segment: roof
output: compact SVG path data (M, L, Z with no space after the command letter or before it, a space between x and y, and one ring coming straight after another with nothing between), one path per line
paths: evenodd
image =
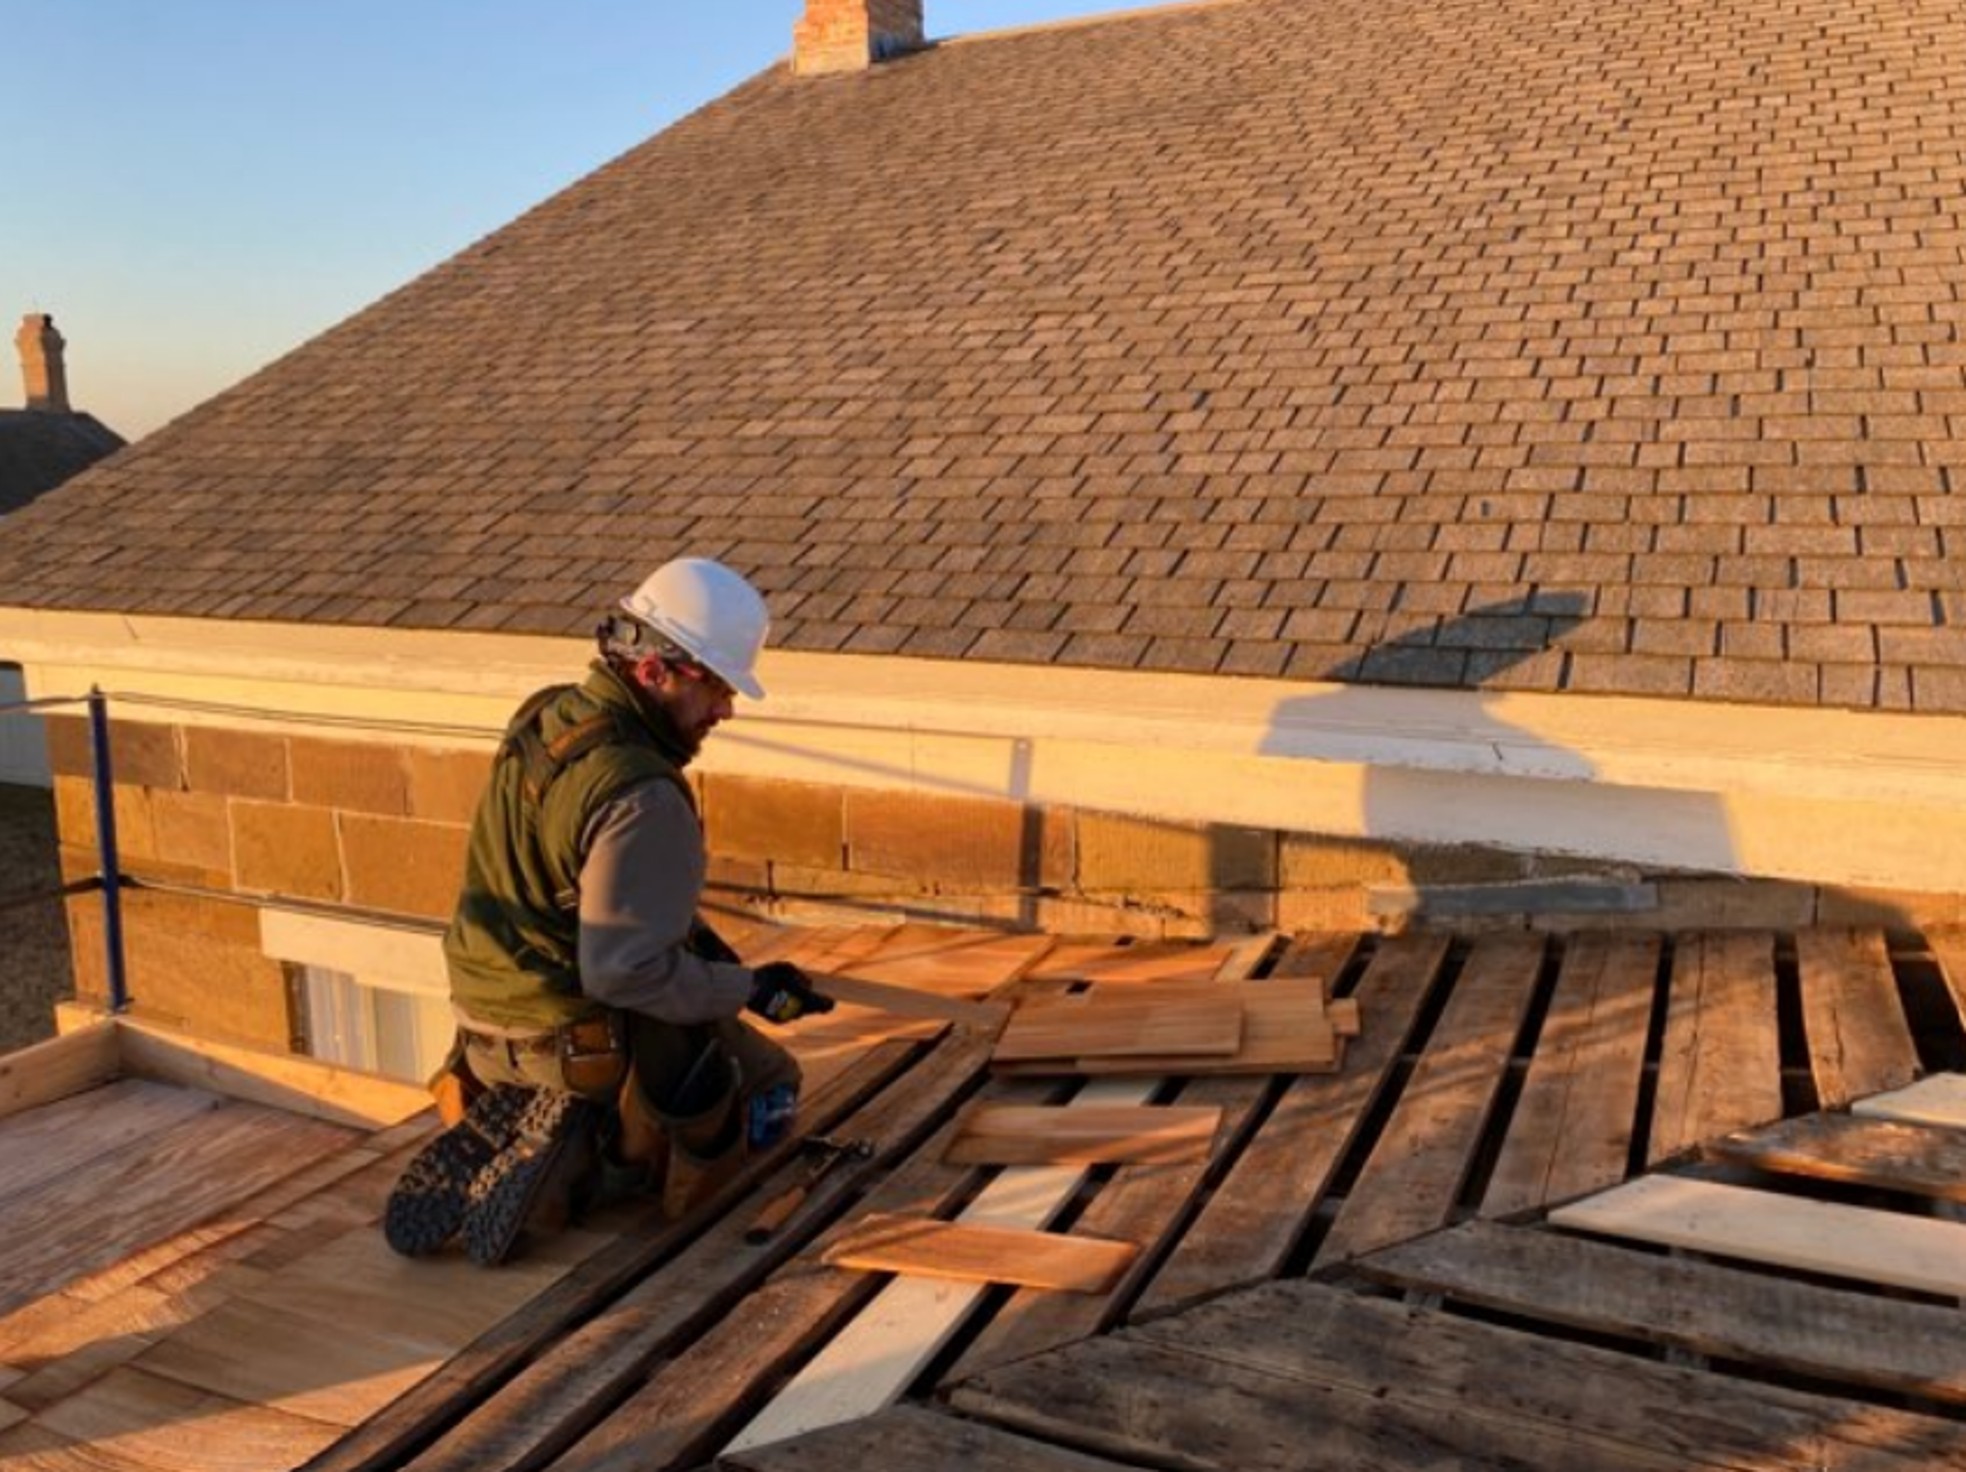
M1139 669L1966 712L1960 525L1966 518L1966 20L1951 4L1743 0L1707 7L1401 0L1369 6L1242 0L947 44L843 78L759 76L44 502L0 535L0 586L31 607L569 634L670 554L721 556L758 580L790 648Z
M123 439L90 415L27 410L0 410L0 516L17 510L125 445Z
M1812 1464L1900 1469L1966 1466L1957 1321L1966 1228L1932 1203L1962 1199L1966 1077L1914 1073L1961 1063L1966 947L1958 932L1445 933L1128 945L918 926L736 933L742 951L940 995L1035 999L1087 982L1071 1009L1215 997L1255 1020L1263 993L1334 994L1360 1021L1336 1071L1187 1075L1143 1058L1144 1076L1096 1079L1070 1096L988 1072L1005 1035L843 1007L786 1033L808 1068L798 1127L869 1148L836 1158L797 1146L752 1159L704 1206L669 1224L653 1201L622 1202L484 1274L453 1250L413 1262L392 1257L375 1226L387 1191L436 1127L420 1090L304 1060L197 1042L124 1014L7 1058L0 1128L0 1459L31 1468L439 1469L596 1468L790 1467L1726 1467ZM1053 1254L1126 1256L1123 1273L1057 1293L847 1267L898 1222L939 1239L996 1227L987 1260L950 1254L927 1268L1013 1284ZM770 1449L776 1436L880 1413L826 1453ZM751 1228L794 1185L796 1207L768 1234Z

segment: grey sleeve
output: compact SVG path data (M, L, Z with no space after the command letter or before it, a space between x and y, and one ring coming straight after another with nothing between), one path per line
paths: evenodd
M692 810L670 782L657 780L633 789L602 808L589 823L580 878L579 961L583 992L598 1002L679 1024L700 1023L737 1015L750 995L751 971L743 966L706 961L684 947L705 877L702 831Z

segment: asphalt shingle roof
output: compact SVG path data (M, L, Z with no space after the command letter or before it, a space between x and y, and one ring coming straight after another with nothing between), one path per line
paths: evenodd
M0 516L16 511L124 445L122 438L88 414L31 410L0 410Z
M1966 11L1949 0L1247 0L946 45L845 78L758 77L0 529L0 597L38 607L569 633L666 555L726 558L767 590L781 642L802 649L1966 712L1966 73Z

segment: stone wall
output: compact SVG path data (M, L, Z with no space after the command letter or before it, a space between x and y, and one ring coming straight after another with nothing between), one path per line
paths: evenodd
M364 742L113 719L111 744L120 866L129 876L237 898L135 890L126 893L123 918L133 1011L261 1046L288 1048L295 1032L286 970L261 952L256 901L286 899L433 920L447 918L457 891L469 816L487 764L484 753L443 753ZM86 721L60 716L47 722L64 871L70 879L96 872L94 795ZM86 895L68 904L80 996L98 1002L108 995L98 898Z
M1905 927L1966 921L1960 896L1862 893L1793 883L1652 872L1492 849L1401 846L1244 827L1178 824L1062 807L1032 808L1001 800L823 786L710 773L695 779L712 850L714 901L801 923L930 919L1075 933L1180 937L1265 930L1392 930L1439 923L1466 928L1615 925L1665 929L1864 924ZM213 894L130 892L124 916L133 1005L142 1013L264 1046L288 1047L294 1031L289 975L260 950L257 903L283 900L428 921L448 919L460 879L469 819L490 761L485 751L433 751L335 735L301 736L115 719L116 808L123 872ZM47 722L65 875L95 873L93 795L85 721L65 716ZM106 997L99 902L91 895L68 906L81 996Z

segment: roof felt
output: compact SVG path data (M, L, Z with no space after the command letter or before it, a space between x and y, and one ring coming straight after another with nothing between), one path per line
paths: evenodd
M0 532L0 589L35 607L568 633L669 554L718 555L754 576L772 599L780 641L799 649L1966 712L1961 540L1966 534L1966 11L1947 0L1247 0L949 44L846 78L759 77L15 519Z
M123 439L90 415L32 410L0 410L0 517L17 510L123 446Z

